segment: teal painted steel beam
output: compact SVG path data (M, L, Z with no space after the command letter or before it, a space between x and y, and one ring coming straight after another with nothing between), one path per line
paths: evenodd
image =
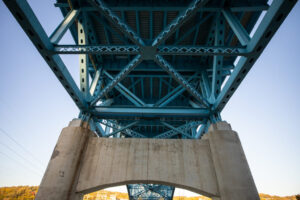
M233 32L234 32L241 44L241 45L245 46L249 43L250 39L251 39L249 35L235 15L230 11L228 10L222 10L223 15L225 18L227 22L231 28Z
M198 56L211 56L215 55L234 56L242 56L242 55L246 56L251 53L246 48L240 47L233 47L220 45L216 46L192 46L170 45L165 45L157 48L153 48L156 53L160 55L174 55L191 56L189 55ZM60 54L90 54L113 55L135 55L143 52L145 49L139 47L134 45L55 45L53 53Z
M94 96L94 93L95 95L98 88L99 90L99 86L102 84L101 78L100 80L101 74L101 69L98 69L95 74L91 84L90 87L90 95L93 96Z
M65 33L68 29L74 22L76 18L80 12L80 10L71 10L64 19L58 26L50 36L50 41L54 44L58 44L60 40L64 35Z
M112 11L151 11L163 11L161 10L170 11L182 11L186 9L182 6L172 6L168 5L164 6L153 6L153 4L150 6L144 6L146 5L138 6L119 6L121 5L115 6L117 5L109 6ZM244 5L231 7L228 9L232 12L250 12L263 11L268 9L270 7L266 4L259 4L253 5L253 2L252 5L242 6ZM215 6L206 6L198 9L198 12L220 12L225 7ZM56 7L65 8L69 8L69 7L68 3L56 3L54 4ZM82 10L91 12L93 11L97 11L97 9L93 7L83 7Z
M91 102L91 105L95 105L100 99L110 91L121 81L136 67L142 60L140 55L137 55L131 62L127 64L127 65L112 81L106 85L104 89L100 91L100 92L96 98Z
M124 96L135 105L138 107L142 107L146 105L146 104L133 93L129 90L123 85L121 83L117 83L117 86L115 86L115 90L116 89ZM108 72L104 70L103 72L106 76L112 80L114 80L114 77L108 73Z
M178 132L176 133L183 135L181 136L186 136L187 138L192 139L191 135L187 134L186 131L188 129L182 130L177 128L165 122L161 121L161 123L165 126L169 128L175 132Z
M111 55L135 55L140 53L140 49L138 46L134 45L98 45L92 44L94 45L55 45L55 47L53 53L60 54L92 54Z
M206 107L209 107L209 104L206 99L204 99L200 93L186 81L184 77L177 72L164 58L158 55L156 55L155 60L156 63L164 69L180 84L198 101L203 105Z
M129 200L140 200L144 199L151 200L161 200L159 199L168 200L172 200L175 188L176 187L171 186L154 184L128 184L127 187L129 198Z
M123 127L117 123L111 120L103 120L99 122L107 127L111 128L115 130L122 129ZM124 129L123 128L122 133L123 133L128 136L130 137L137 138L144 138L146 137L142 134L128 128ZM106 133L106 135L109 135L109 133Z
M212 109L221 112L231 97L251 68L254 64L257 59L269 42L286 17L294 6L298 0L275 0L272 4L259 25L251 40L247 46L248 51L254 52L251 56L247 57L241 57L237 63L231 75L225 84L220 94L216 100L214 104Z
M194 0L188 7L187 9L181 12L175 20L174 20L167 26L165 28L155 39L152 44L153 47L156 47L160 45L164 41L175 31L181 26L196 13L198 9L204 6L208 1L209 0Z
M138 11L135 11L136 23L136 27L137 35L140 35L140 26L139 13Z
M154 105L154 107L162 107L167 105L173 100L176 98L186 90L182 85L180 85L174 89L162 98L157 101ZM189 82L194 79L197 75L197 73L195 73L195 74L187 79L188 83Z
M118 16L113 13L101 0L88 0L89 3L100 13L105 16L108 21L109 21L115 26L124 34L137 45L140 46L144 46L144 42L143 41L129 26L120 20Z
M203 121L192 121L188 123L180 126L176 128L177 130L184 131L188 129L190 129L198 126L203 123L201 122ZM167 131L156 136L153 138L172 138L172 137L177 135L179 134L178 131L176 131L172 129L168 131Z
M87 31L88 29L88 35L87 33L88 40L90 44L97 44L99 43L99 39L98 39L94 26L96 25L92 22L91 17L91 16L86 13L85 12L86 25ZM93 65L97 65L90 67L93 69L94 67L99 68L97 64L98 63L103 63L103 59L101 55L92 55L88 57L92 58L90 59Z
M121 126L119 125L118 124L119 128L111 133L110 133L106 135L105 136L105 137L109 137L121 132L125 131L126 134L126 131L125 130L130 128L135 125L139 123L139 121L135 121L125 126Z
M201 125L201 126L196 133L194 137L196 139L202 138L201 137L205 132L208 125L209 124L205 123Z
M157 48L157 53L160 55L173 55L200 56L211 56L215 55L232 56L240 56L244 55L245 56L252 52L247 51L247 49L242 47L227 47L222 45L214 46L200 46L196 45L198 46L162 46Z
M73 100L80 110L87 110L88 106L87 102L69 72L61 59L58 55L54 55L50 52L54 48L51 42L46 33L27 2L23 0L4 0L4 2L8 8L14 16L23 29L39 52L61 83Z
M201 72L200 85L203 87L201 88L203 96L207 99L209 99L209 98L211 94L211 85L210 87L208 76L206 71L203 71Z
M105 132L99 123L95 122L94 121L95 128L97 133L99 137L104 137L105 136Z
M134 79L136 77L130 77L132 84L126 89L130 90L133 89L133 94L136 94L135 88L137 84L141 81L141 78L138 78L135 82ZM123 94L119 94L116 98L115 96L116 99L120 98Z
M220 93L222 81L222 72L221 70L223 66L223 56L219 56L215 55L213 58L213 68L212 77L211 92L210 99L209 97L210 102L214 102L219 93ZM225 26L225 22L222 15L219 12L216 17L215 24L215 25L214 46L223 46L224 44Z
M125 43L123 44L128 44L128 40L127 42L126 38L122 37L124 36L122 35L118 32L116 32L116 31L112 29L112 27L108 25L106 21L101 17L97 16L96 14L92 12L93 13L88 13L91 15L100 23L104 26L104 28L108 30L109 31L111 35L113 35L119 39L121 41Z
M80 54L79 57L79 63L80 73L79 71L80 77L80 89L82 92L82 93L87 101L90 101L91 98L89 90L89 69L90 60L88 54ZM86 26L87 26L87 18L86 13L81 13L78 18L79 18L77 25L78 35L78 43L79 47L83 45L87 45L88 43L88 34L87 30L88 30Z
M195 38L196 38L196 35L197 37L199 31L199 27L211 17L213 16L213 13L209 13L209 14L204 17L205 18L201 18L198 20L200 21L188 30L186 31L185 32L182 36L175 41L174 45L177 45L182 41L194 31L196 30L195 34ZM194 41L197 39L194 39L192 40ZM195 42L194 43L195 46Z
M178 118L182 117L183 118L205 118L210 116L210 111L206 109L200 108L164 108L142 107L109 107L103 107L97 106L92 112L93 116L107 118L115 118L119 116L124 117L128 116L141 117L165 117Z

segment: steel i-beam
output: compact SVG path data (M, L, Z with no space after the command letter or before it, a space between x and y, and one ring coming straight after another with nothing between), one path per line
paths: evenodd
M141 107L107 107L97 106L96 108L95 106L95 111L92 111L93 116L103 118L108 118L112 119L120 117L154 117L163 118L161 117L170 118L201 118L206 118L210 116L210 111L206 109L200 108L163 108Z
M90 99L89 86L89 74L88 70L89 66L89 58L88 54L80 54L79 57L80 77L80 88L82 92L85 97L85 99L89 100ZM78 33L78 42L79 46L88 44L87 34L86 21L87 21L85 13L82 13L79 18L77 25Z
M221 70L223 66L223 56L214 56L213 59L213 64L212 83L210 101L213 102L214 102L217 96L220 92L221 88L222 78ZM223 16L218 13L218 14L215 21L215 30L214 45L217 46L223 46L224 44L225 27L225 23L223 19Z
M58 44L61 39L70 26L71 26L80 12L80 10L71 10L66 16L62 22L59 25L51 35L50 38L51 43L56 44Z

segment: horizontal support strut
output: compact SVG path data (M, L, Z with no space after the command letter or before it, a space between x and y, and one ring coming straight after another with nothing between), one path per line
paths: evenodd
M237 56L247 55L251 52L247 52L246 48L237 47L209 46L162 46L157 48L153 47L148 49L153 49L152 51L156 52L161 55L184 55L188 56L193 55L200 56L211 55ZM114 55L135 55L139 53L144 50L138 46L130 45L123 45L125 46L119 45L57 45L54 49L53 53L60 54L91 54Z
M145 108L137 107L131 108L117 107L95 107L95 112L91 114L95 116L105 118L112 118L112 119L119 116L126 117L148 117L146 118L156 117L161 118L159 117L181 118L202 118L209 117L210 113L209 110L200 108Z
M131 45L122 46L118 45L56 45L53 52L59 54L94 54L113 55L135 55L139 53L139 49L141 49L137 46Z
M211 55L215 55L234 56L245 55L249 54L245 48L233 47L225 47L219 46L221 47L215 46L202 46L204 47L198 46L193 47L187 46L161 46L163 47L158 47L158 53L161 55L193 55L200 56Z

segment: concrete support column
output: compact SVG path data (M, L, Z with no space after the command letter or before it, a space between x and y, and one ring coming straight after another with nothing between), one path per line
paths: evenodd
M223 121L211 125L206 136L209 139L213 163L214 163L215 169L219 190L220 196L220 200L259 200L258 193L252 176L240 141L238 136L236 132L232 130L230 124Z
M89 137L93 135L93 132L88 128L88 124L78 119L74 119L74 120L70 122L69 126L63 129L60 135L57 143L55 147L52 155L36 196L36 200L69 200L74 199L78 200L82 199L82 194L76 194L74 188L77 184L76 182L79 171L81 158L86 147L87 142Z

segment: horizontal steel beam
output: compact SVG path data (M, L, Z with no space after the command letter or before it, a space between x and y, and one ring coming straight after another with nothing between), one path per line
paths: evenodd
M215 46L166 46L162 46L157 48L157 50L158 54L163 55L186 55L191 56L189 55L200 56L204 56L206 55L211 56L216 55L233 56L237 56L246 55L250 53L251 52L247 52L246 48L234 47L227 47L219 46L221 47Z
M134 55L138 54L140 49L139 46L131 45L123 45L125 46L119 45L56 45L53 51L53 53L60 54L93 54L112 55Z
M152 47L153 51L161 55L185 55L189 56L192 55L199 56L212 55L237 56L246 55L250 53L244 48L239 47L207 46L181 46L161 46L156 48ZM143 48L140 49L139 46L129 45L71 45L56 45L52 53L59 54L91 54L114 55L135 55L143 52Z
M110 6L111 10L114 11L179 11L179 12L184 10L186 8L182 5L178 6L167 6L169 5L163 6L153 6L153 4L152 4L148 6L142 5L144 6ZM246 12L263 11L268 9L270 7L266 4L258 4L256 5L251 5L237 6L231 7L228 9L232 12ZM198 12L221 12L223 8L224 7L219 7L207 6L198 9ZM54 5L57 7L69 8L69 4L67 3L55 3ZM97 8L91 7L83 7L82 10L85 11L97 11Z
M27 1L21 0L4 0L4 2L21 26L41 55L64 87L78 107L79 109L86 110L88 106L87 103L82 94L62 60L58 55L53 55L50 51L54 48L47 35L45 31L36 17Z
M115 118L116 116L125 117L140 117L153 118L157 117L159 118L163 117L180 118L205 118L209 116L210 115L210 111L206 109L200 109L202 108L197 109L193 108L152 108L130 107L132 108L126 107L95 107L94 111L92 114L97 117L104 118Z

